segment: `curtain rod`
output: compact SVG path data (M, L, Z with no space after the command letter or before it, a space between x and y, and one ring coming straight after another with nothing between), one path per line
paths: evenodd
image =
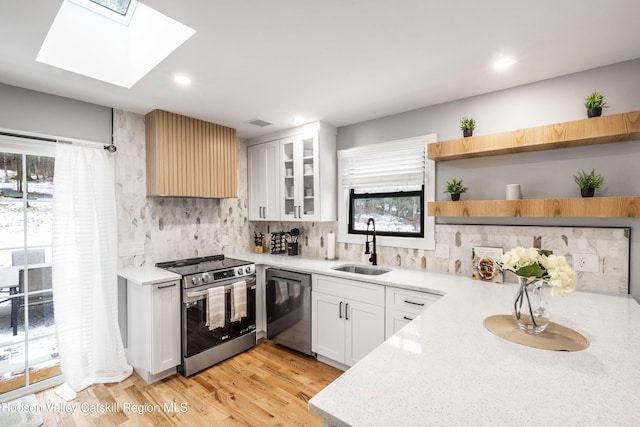
M100 148L96 145L100 145L104 149L112 153L117 152L117 147L113 143L113 135L112 138L112 142L108 145L104 145L104 143L101 143L90 141L71 140L59 139L43 136L24 134L13 132L7 132L0 130L0 135L18 138L27 139L46 142L56 143L75 144L87 146L93 148Z

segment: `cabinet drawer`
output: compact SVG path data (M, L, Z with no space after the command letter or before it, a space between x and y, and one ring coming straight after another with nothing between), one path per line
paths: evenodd
M337 296L343 298L347 298L362 302L380 306L384 306L385 300L385 286L346 279L336 278L331 276L313 275L312 282L312 291Z
M386 308L385 325L385 339L387 339L393 335L397 332L403 327L407 324L411 322L418 314L414 313L408 313L408 312L390 308Z
M425 310L429 306L438 300L442 296L434 294L386 286L386 307L408 313L419 313Z

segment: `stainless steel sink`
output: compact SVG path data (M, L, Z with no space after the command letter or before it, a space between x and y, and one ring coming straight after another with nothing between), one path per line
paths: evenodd
M332 269L339 271L347 272L365 275L378 275L386 273L391 271L391 269L381 267L373 266L367 266L352 264L343 265L334 267Z

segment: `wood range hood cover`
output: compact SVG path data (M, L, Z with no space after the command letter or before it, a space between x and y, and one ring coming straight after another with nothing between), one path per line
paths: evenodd
M156 109L145 116L146 136L146 152L147 196L226 198L237 197L236 129Z

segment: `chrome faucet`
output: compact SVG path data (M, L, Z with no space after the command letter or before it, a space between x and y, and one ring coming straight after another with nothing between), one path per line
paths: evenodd
M365 254L369 254L372 256L368 259L375 267L377 264L376 241L376 237L375 222L373 218L369 218L367 222L366 238L365 245ZM371 242L369 240L369 227L371 223L373 227L373 237ZM374 243L373 244L373 252L370 251L370 243Z

